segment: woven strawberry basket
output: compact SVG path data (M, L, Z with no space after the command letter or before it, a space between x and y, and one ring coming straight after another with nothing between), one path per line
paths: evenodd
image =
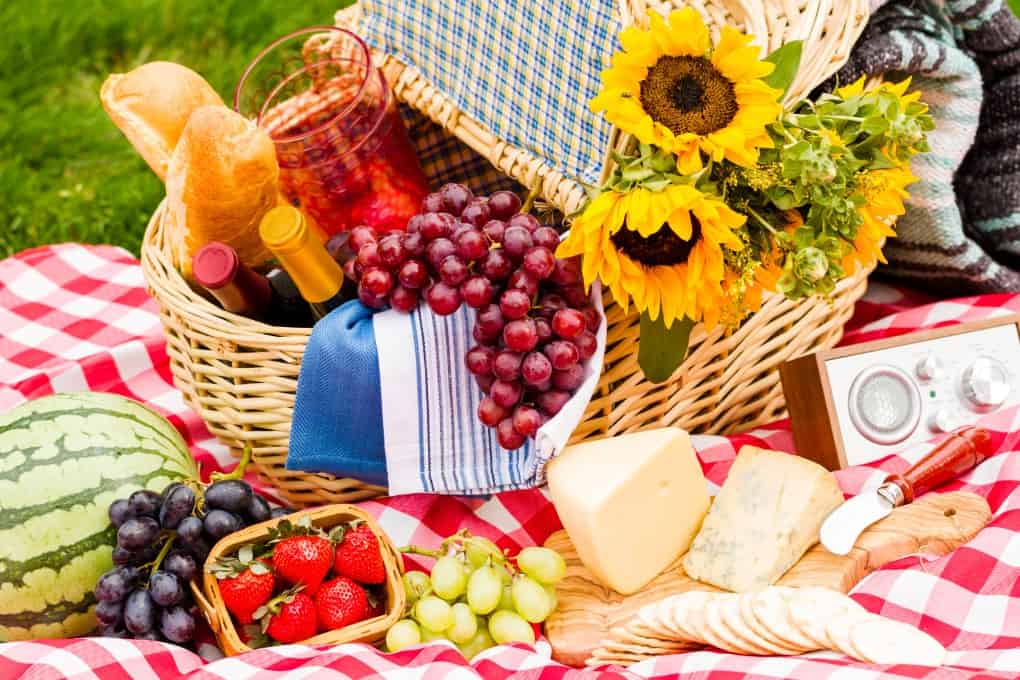
M377 643L384 638L388 629L403 616L406 604L406 595L402 580L403 560L397 549L371 516L355 506L340 504L305 511L289 515L286 519L294 524L306 517L312 526L328 531L335 526L354 520L364 522L378 539L386 572L385 592L386 600L384 614L336 630L324 632L303 642L307 644L335 645L353 642ZM211 550L203 570L201 588L197 581L192 583L192 591L198 605L216 637L220 647L227 655L241 654L252 650L241 638L232 618L223 601L216 577L209 569L219 558L235 554L242 546L263 541L271 530L285 518L279 518L245 528L222 539Z
M840 283L829 297L791 301L780 295L768 295L760 309L729 335L720 326L710 332L698 325L691 334L688 357L667 381L655 384L645 379L636 360L640 317L607 299L608 343L600 382L572 441L596 438L670 424L694 431L724 434L769 422L786 413L777 366L793 356L836 345L866 285L869 268L861 268ZM175 383L220 440L238 452L249 444L260 473L292 503L303 506L355 501L382 494L385 490L353 479L285 470L285 463L299 367L311 329L275 327L229 313L196 294L173 265L164 230L164 206L160 206L152 217L142 246L142 265L151 292L159 304ZM756 35L763 54L791 40L803 40L802 65L785 99L797 101L844 64L868 17L867 1L828 2L769 0L707 0L656 2L629 0L618 3L617 12L623 26L645 22L649 7L662 12L693 5L716 33L725 24ZM490 163L493 171L528 187L538 187L542 199L565 215L582 206L586 195L582 186L527 151L503 141L461 110L416 69L391 56L374 53L399 101L426 117ZM337 24L357 30L359 20L358 6L337 13ZM628 141L618 132L612 134L610 148L622 148ZM474 184L478 177L443 178ZM612 170L608 149L603 178Z

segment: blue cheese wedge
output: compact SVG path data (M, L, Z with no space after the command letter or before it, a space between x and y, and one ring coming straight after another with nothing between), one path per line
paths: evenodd
M825 517L844 500L834 475L820 465L801 457L780 452L746 446L741 449L702 526L682 562L686 573L692 578L730 591L741 592L761 589L772 585L818 541L820 526Z

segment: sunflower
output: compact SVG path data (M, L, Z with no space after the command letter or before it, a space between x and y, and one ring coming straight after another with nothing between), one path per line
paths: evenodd
M853 241L853 249L842 261L842 268L849 274L856 270L858 265L868 267L874 265L876 261L887 262L881 251L885 239L896 235L893 225L898 217L905 213L904 201L909 195L905 188L917 179L906 165L893 168L874 170L861 174L858 187L865 203L858 210L863 220Z
M732 210L722 202L689 185L672 184L659 191L638 187L624 193L608 189L591 201L581 215L574 220L569 234L556 251L557 257L564 258L581 255L584 282L587 287L597 278L609 287L615 299L626 311L631 300L638 310L656 320L661 313L666 326L685 316L713 327L719 318L725 272L722 245L737 251L744 246L733 230L741 226L746 218Z
M646 31L633 26L621 32L620 41L625 51L614 54L609 70L602 71L602 87L590 105L594 112L604 111L607 120L644 143L653 145L678 155L678 169L683 174L694 173L702 167L701 150L717 162L724 158L744 167L754 166L760 148L774 146L765 128L781 113L780 91L769 86L761 79L773 72L773 64L758 59L759 49L749 44L754 39L730 27L723 27L719 42L713 48L707 27L695 10L689 7L671 13L667 20L655 11L649 11L650 26Z

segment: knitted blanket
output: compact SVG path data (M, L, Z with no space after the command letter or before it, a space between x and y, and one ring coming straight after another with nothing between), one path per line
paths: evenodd
M911 166L920 181L912 186L907 213L897 222L898 237L887 244L885 251L889 263L881 272L951 294L973 292L1020 291L1020 206L1020 64L1020 23L1002 0L872 0L874 14L847 64L823 88L849 83L864 75L913 76L913 87L920 89L938 125L929 138L931 152L917 156Z

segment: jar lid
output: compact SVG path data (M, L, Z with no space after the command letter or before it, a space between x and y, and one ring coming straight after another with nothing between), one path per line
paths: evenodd
M208 289L216 289L221 288L231 282L237 274L240 263L237 253L232 247L220 242L210 242L198 250L192 259L192 273L195 279L199 284Z

